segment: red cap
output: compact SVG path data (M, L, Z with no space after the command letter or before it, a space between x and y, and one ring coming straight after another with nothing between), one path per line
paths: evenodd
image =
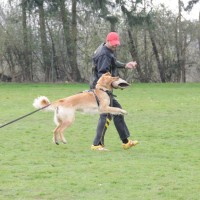
M109 41L111 45L115 46L116 45L120 45L120 41L119 36L116 32L112 32L108 33L108 34L106 38L106 41Z

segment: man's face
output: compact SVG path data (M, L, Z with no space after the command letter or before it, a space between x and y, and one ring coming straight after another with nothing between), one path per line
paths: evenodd
M108 40L107 45L107 47L113 51L115 51L119 45L111 45L111 44Z

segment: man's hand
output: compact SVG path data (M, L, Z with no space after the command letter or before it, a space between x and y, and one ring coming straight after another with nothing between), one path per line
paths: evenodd
M130 61L132 62L128 62L125 66L125 68L129 69L133 69L136 68L137 64L137 62L135 61Z

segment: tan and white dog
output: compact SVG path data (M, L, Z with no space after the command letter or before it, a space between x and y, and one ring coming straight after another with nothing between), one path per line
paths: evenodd
M118 89L116 88L121 88L121 89L125 88L130 85L121 78L117 77L112 77L110 73L105 73L107 74L102 75L98 81L95 89L90 91L85 91L66 98L60 99L51 103L46 96L41 96L35 99L33 105L35 108L40 109L46 106L48 106L42 110L49 111L54 111L54 121L57 126L54 131L53 140L54 144L59 144L59 138L65 145L67 142L64 136L64 130L72 124L75 119L75 111L80 111L86 113L109 113L115 115L124 115L128 113L124 110L119 108L109 106L110 104L110 98L107 92L109 91L111 92L113 88Z

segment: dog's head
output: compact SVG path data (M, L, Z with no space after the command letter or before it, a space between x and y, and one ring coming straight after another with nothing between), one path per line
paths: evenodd
M96 88L110 90L111 92L112 88L116 89L121 88L119 89L123 89L129 86L129 83L128 83L124 80L118 77L112 77L110 73L108 72L104 74L103 74L100 78L97 83Z

